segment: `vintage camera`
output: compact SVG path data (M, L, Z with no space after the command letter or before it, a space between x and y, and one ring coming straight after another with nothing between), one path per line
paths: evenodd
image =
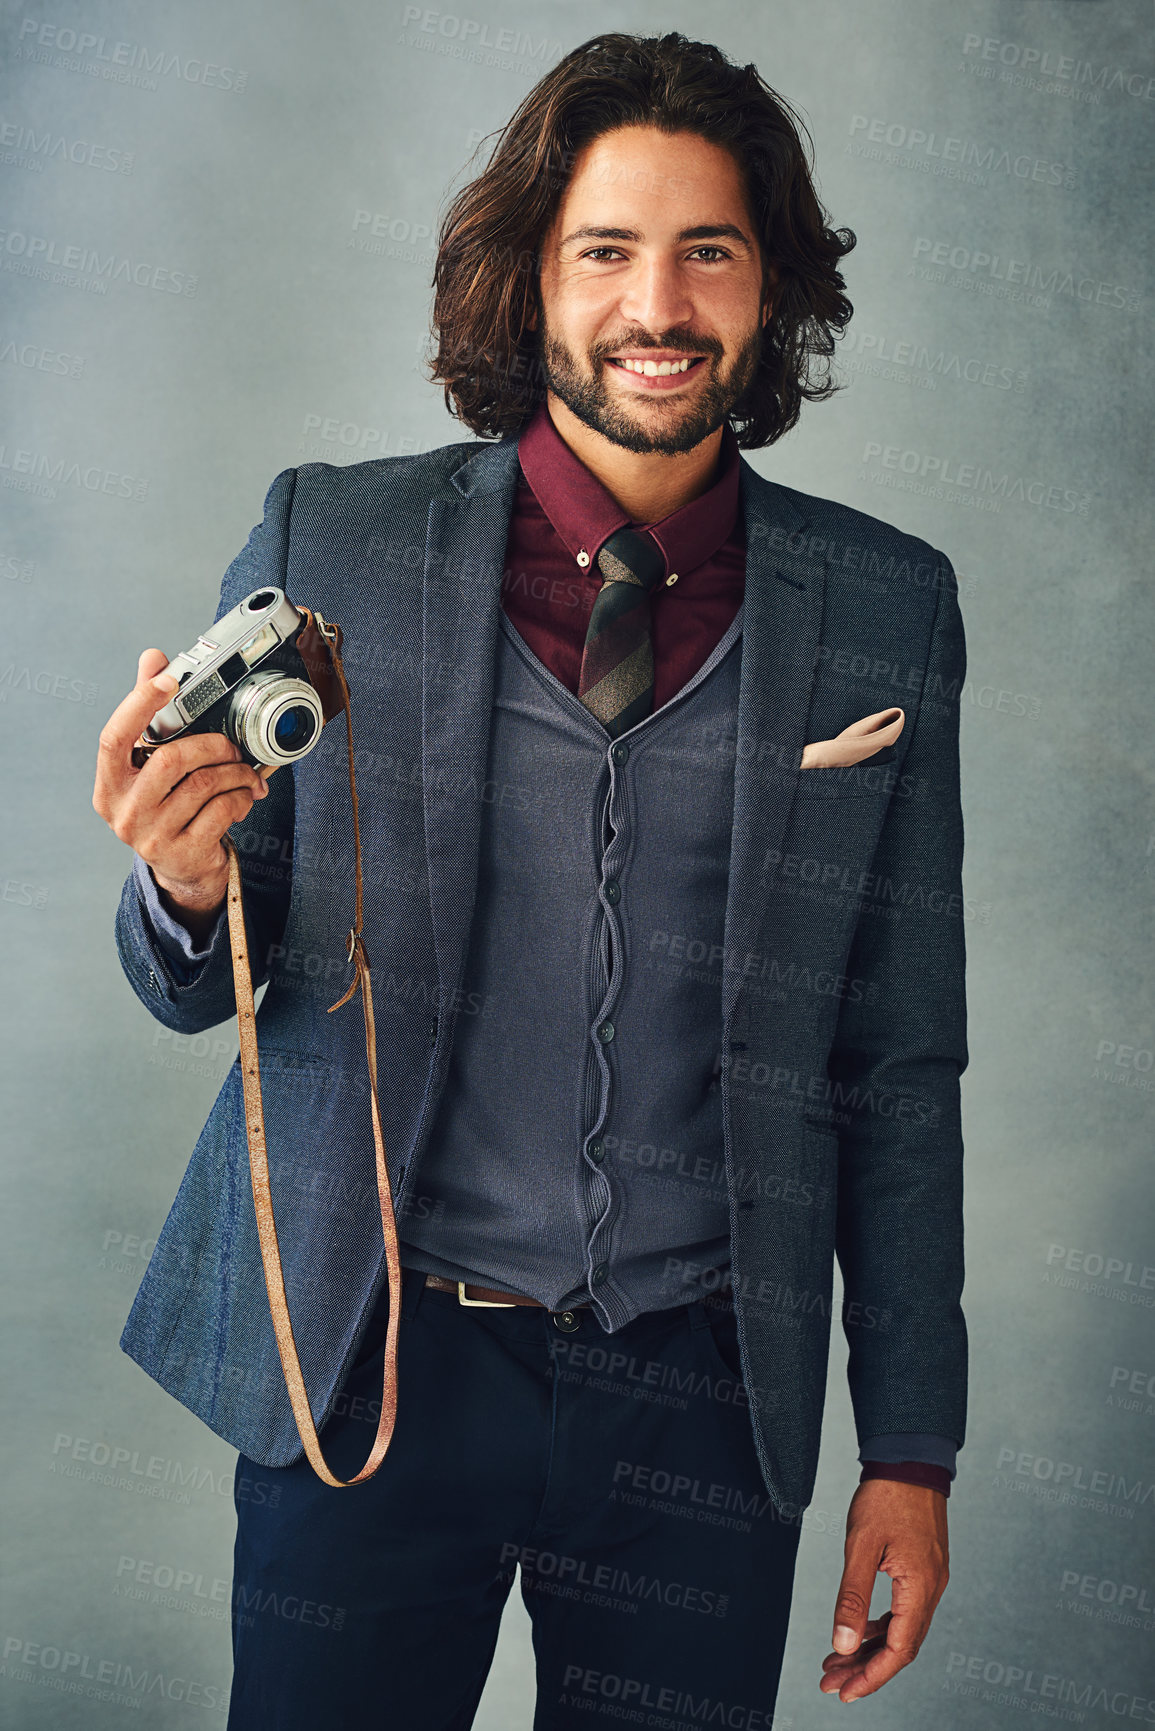
M332 667L324 621L300 611L279 588L267 586L253 592L220 619L187 650L176 656L164 670L179 679L179 689L144 731L133 754L140 767L157 747L189 733L218 732L237 744L245 761L254 766L291 764L302 758L318 743L324 723L333 712Z

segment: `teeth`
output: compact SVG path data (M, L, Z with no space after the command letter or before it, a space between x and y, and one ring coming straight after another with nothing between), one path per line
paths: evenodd
M692 362L688 357L679 361L657 363L651 360L643 361L630 359L620 360L616 363L627 369L644 376L667 376L673 373L685 372Z

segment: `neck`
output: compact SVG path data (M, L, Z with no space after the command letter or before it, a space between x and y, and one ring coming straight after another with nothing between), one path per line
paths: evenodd
M551 391L547 393L548 412L560 437L637 524L655 523L704 493L716 478L722 439L721 426L688 452L675 455L644 454L628 451L584 423Z

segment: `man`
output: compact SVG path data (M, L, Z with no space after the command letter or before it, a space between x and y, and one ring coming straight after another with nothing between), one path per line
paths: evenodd
M301 1458L261 1285L238 1068L213 1107L121 1342L169 1390L239 1448L232 1727L388 1722L430 1730L471 1724L516 1564L535 1628L539 1727L572 1726L598 1710L690 1723L771 1724L800 1526L816 1472L837 1254L863 1478L851 1501L833 1641L818 1687L848 1701L876 1691L915 1656L947 1580L946 1497L965 1423L959 1076L966 1063L962 929L961 910L957 704L966 661L953 572L943 554L858 512L763 481L738 453L777 439L828 386L815 368L850 315L837 266L854 236L826 228L791 111L758 77L702 43L609 34L578 47L530 94L444 220L436 274L437 376L454 411L486 438L412 458L284 471L221 590L220 611L270 582L342 624L353 705L384 1133L404 1263L396 1432L377 1476L348 1492L326 1488ZM249 768L219 735L178 740L134 772L130 745L171 689L153 649L102 737L95 806L138 854L118 914L118 944L133 989L164 1024L192 1033L232 1013L222 834L236 824L254 964L277 1225L303 1373L334 1473L364 1462L378 1408L387 1306L360 1029L352 1009L327 1014L340 989L352 877L342 739L331 738L275 780ZM891 1611L868 1618L877 1570L892 1576Z

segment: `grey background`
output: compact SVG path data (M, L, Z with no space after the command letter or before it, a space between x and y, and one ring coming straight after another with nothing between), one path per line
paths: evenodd
M7 733L0 922L6 954L5 1039L6 1556L0 1717L17 1727L120 1726L129 1686L103 1700L61 1692L62 1652L149 1673L148 1725L222 1724L227 1689L232 1453L118 1353L120 1327L200 1126L236 1049L232 1025L183 1043L152 1022L119 974L112 917L129 856L89 807L96 736L150 643L175 654L212 618L221 571L245 540L272 476L287 465L428 449L463 435L421 373L436 218L472 151L562 53L600 28L681 29L751 61L809 117L826 206L860 235L846 268L856 315L840 359L848 389L753 463L769 477L870 511L948 551L959 573L971 668L962 703L972 1064L964 1080L972 1422L951 1501L952 1581L920 1659L854 1717L893 1728L1013 1726L1034 1710L1153 1724L1155 1309L1150 1169L1154 1031L1146 986L1155 842L1150 796L1149 177L1154 64L1150 0L665 4L475 1L461 14L355 0L137 5L33 0L3 8L0 501L0 710ZM833 1725L843 1709L819 1694L856 1455L837 1330L822 1465L805 1526L777 1726ZM514 1593L478 1725L529 1727L533 1692L527 1620ZM156 66L120 83L106 76L117 41ZM77 271L54 266L70 246L100 254ZM147 281L99 276L110 256ZM104 38L78 58L66 31Z

